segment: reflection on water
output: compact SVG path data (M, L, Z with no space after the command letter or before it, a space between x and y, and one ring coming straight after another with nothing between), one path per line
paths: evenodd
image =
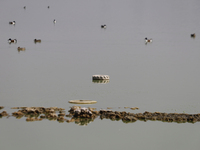
M66 121L69 123L74 122L76 124L82 126L86 126L90 123L94 121L94 118L71 118L71 119Z
M104 84L109 83L109 80L92 80L93 83L97 83Z

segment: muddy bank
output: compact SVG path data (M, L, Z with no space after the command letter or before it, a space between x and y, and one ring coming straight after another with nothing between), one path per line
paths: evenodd
M21 117L26 117L26 121L40 121L44 119L53 120L61 121L65 121L66 119L64 118L65 114L65 109L56 107L45 108L43 107L15 107L11 109L21 109L12 113L12 116L17 118L18 119L23 118Z
M104 110L100 110L98 111L94 108L92 108L88 107L88 108L77 106L72 106L66 113L65 109L56 107L44 108L46 107L14 107L11 109L18 109L18 111L14 111L12 114L9 114L5 111L0 112L0 118L4 117L8 118L10 117L14 117L17 119L23 118L25 117L26 122L37 121L41 121L45 119L47 120L56 121L62 123L66 122L69 123L73 122L80 125L86 125L91 122L93 122L96 118L100 118L101 120L105 119L109 119L113 121L117 121L122 120L122 122L127 123L136 122L137 120L144 121L149 121L147 120L156 121L170 122L183 123L187 122L191 123L195 123L200 121L200 113L198 114L175 113L171 113L151 112L146 111L143 113L132 113L124 111L120 112L121 111ZM2 109L5 107L1 106L0 107ZM134 108L138 109L137 107Z
M169 113L153 112L153 113L146 111L143 113L132 113L123 111L123 112L118 111L104 110L96 111L89 108L82 108L75 106L68 111L76 118L89 118L93 119L97 117L98 115L103 121L103 119L118 120L116 121L121 120L125 123L134 122L138 120L145 121L150 120L155 121L172 122L183 123L187 122L194 123L198 121L200 121L200 112L199 114L195 114L177 113Z

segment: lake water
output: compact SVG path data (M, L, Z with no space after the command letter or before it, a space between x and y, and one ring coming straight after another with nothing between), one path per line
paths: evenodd
M42 0L28 1L0 0L0 27L1 31L0 42L0 105L9 113L15 112L10 107L26 106L61 107L67 110L74 105L67 102L76 99L96 100L97 104L89 105L83 107L94 107L98 109L110 107L114 110L131 112L136 113L148 111L153 112L157 111L171 113L199 113L200 105L200 78L200 72L199 68L200 60L200 21L199 17L200 11L200 0L170 0L166 1L154 0L144 0L140 1L134 0L98 0L94 1L88 0L67 1L61 0ZM102 120L97 119L86 126L80 126L74 123L59 123L55 121L26 122L25 118L19 119L11 117L0 119L1 128L0 143L2 149L10 150L15 149L19 150L30 149L79 149L83 150L90 149L126 149L130 148L142 150L147 149L160 149L164 150L173 149L190 149L197 150L200 146L199 140L200 138L199 123L166 123L158 121L137 121L133 123L126 124L121 121ZM104 84L91 82L94 74L106 74L110 76L109 82ZM144 37L152 38L154 42L145 44ZM17 43L8 44L8 38L17 39ZM124 107L139 107L139 110L124 109ZM18 52L17 47L26 47L26 50ZM101 24L107 24L107 29L101 29ZM41 39L42 43L34 43L34 39ZM16 25L9 25L9 21L16 21ZM196 33L196 38L191 38L190 33ZM55 18L56 24L52 23Z

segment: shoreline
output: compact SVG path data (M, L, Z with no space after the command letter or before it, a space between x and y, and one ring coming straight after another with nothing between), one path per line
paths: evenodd
M25 116L27 122L39 121L46 120L52 120L57 121L61 123L67 122L68 123L74 122L77 124L82 125L86 125L91 122L98 118L102 120L105 119L109 119L113 121L120 121L120 120L124 123L132 123L138 121L143 121L145 122L149 120L152 121L156 121L182 123L195 123L200 121L200 113L196 114L178 113L153 112L150 112L146 111L143 113L132 113L124 111L112 111L108 106L106 111L106 109L95 110L97 109L95 108L88 107L88 108L77 106L73 106L68 110L63 109L65 108L51 107L47 108L43 107L13 107L10 109L18 109L18 111L15 111L11 113L13 114L9 114L5 111L0 112L0 118L7 117L5 118L15 117L16 119L20 119ZM4 109L4 107L0 105L0 110ZM136 107L135 107L135 109L140 109ZM134 108L131 109L134 110Z

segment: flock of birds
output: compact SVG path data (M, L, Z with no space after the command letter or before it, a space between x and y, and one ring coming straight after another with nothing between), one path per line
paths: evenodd
M8 41L9 44L13 43L17 43L17 39L13 39L9 38ZM17 48L20 53L20 51L24 51L27 49L24 47L19 47ZM41 39L34 39L34 43L41 43ZM10 21L9 24L11 25L15 25L16 23L16 21ZM53 21L54 25L56 22L55 18ZM48 10L50 7L51 6L47 6ZM25 9L26 9L26 6L22 7Z
M145 44L150 43L154 42L153 41L153 40L154 39L145 37L144 42L145 40ZM9 44L13 43L17 43L17 39L13 39L9 38L8 41ZM25 51L25 47L18 47L18 49L17 47L18 51ZM41 39L34 39L34 42L37 43L41 43ZM16 21L10 21L9 24L11 25L15 25L16 23ZM102 29L106 29L107 28L106 24L102 25L101 26ZM194 33L190 35L192 37L190 38L195 38L196 36L196 34ZM55 18L53 21L54 25L56 22ZM26 6L22 7L25 9L26 9ZM50 7L51 6L46 7L49 9Z
M8 41L9 44L13 43L17 43L17 39L13 39L9 38ZM25 51L25 47L18 47L18 49L17 47L18 51ZM34 39L34 42L37 43L41 43L41 39ZM15 25L16 23L16 21L10 21L9 24L11 25ZM106 24L102 25L101 26L102 29L106 29L108 27L105 25ZM55 18L53 21L54 25L56 22ZM24 9L26 9L26 6L24 6ZM49 6L48 7L49 9Z

